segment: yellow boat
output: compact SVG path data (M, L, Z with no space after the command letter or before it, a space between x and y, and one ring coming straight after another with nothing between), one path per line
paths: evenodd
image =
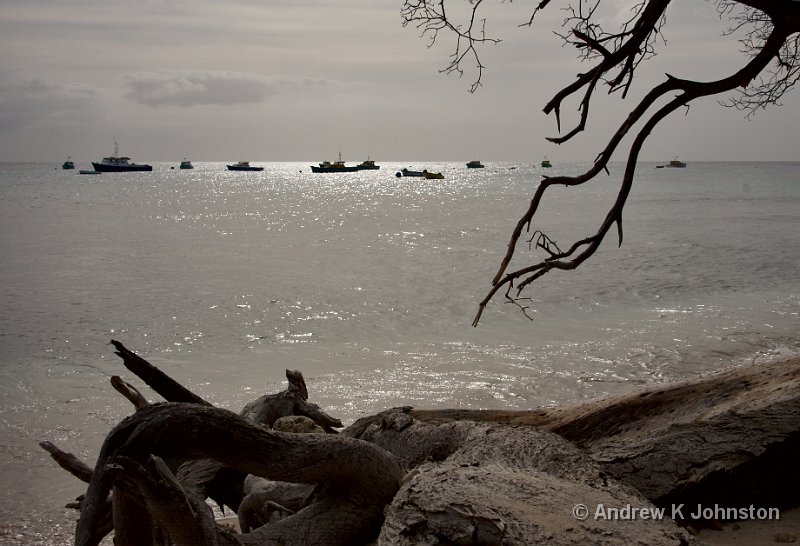
M432 173L426 170L423 170L423 174L424 178L429 179L444 179L444 177L442 173L441 172L437 173Z

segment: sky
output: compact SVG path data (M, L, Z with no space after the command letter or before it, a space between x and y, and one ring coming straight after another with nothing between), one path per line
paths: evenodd
M539 162L545 155L555 161L591 161L648 86L663 80L665 73L687 78L712 79L725 76L746 62L734 39L721 36L726 27L710 2L675 0L667 16L666 42L652 61L642 68L627 99L601 94L592 103L588 131L560 147L544 139L559 134L554 119L541 112L548 99L589 67L552 32L560 29L563 3L554 2L526 28L534 2L487 0L484 7L487 33L503 42L482 48L483 84L474 94L468 91L477 73L468 61L463 76L440 74L454 48L454 37L442 34L433 46L412 26L401 26L401 1L257 0L2 0L0 15L0 162L61 161L70 156L81 165L113 154L115 138L122 153L136 162L179 161L320 161L341 155L346 161L390 160ZM677 156L686 161L790 161L799 159L800 95L796 90L785 96L783 107L773 107L748 120L743 113L708 99L662 122L641 153L642 160L665 161ZM614 21L636 2L606 0L605 21ZM569 103L563 110L565 126L576 120L577 104ZM451 13L457 16L464 0L450 0Z

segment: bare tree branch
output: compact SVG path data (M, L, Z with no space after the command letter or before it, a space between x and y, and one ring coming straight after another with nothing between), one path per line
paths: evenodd
M609 230L615 223L618 227L619 243L622 244L622 212L633 182L639 151L650 133L661 120L677 109L700 97L716 95L747 84L766 67L780 50L786 39L785 31L775 28L757 55L744 67L732 76L717 81L704 83L679 79L669 76L665 82L652 89L631 113L626 121L617 131L593 167L583 175L576 177L558 177L548 178L541 182L528 210L519 221L513 233L500 268L494 279L489 294L481 301L473 326L477 325L487 304L501 288L506 287L506 299L514 303L524 288L553 269L570 270L576 268L595 253ZM575 242L566 252L554 253L546 246L549 257L537 263L506 274L506 269L511 260L523 230L529 226L538 208L545 191L554 184L573 186L582 184L595 177L606 164L622 138L649 110L657 100L672 92L683 91L650 116L634 140L629 151L625 173L615 202L595 234ZM511 294L515 281L517 295Z
M639 151L651 132L667 115L701 97L714 96L738 89L738 96L720 103L747 112L748 116L770 105L779 105L780 99L800 81L800 2L792 0L716 0L717 12L733 23L728 33L745 33L739 42L749 61L739 70L728 77L712 82L691 81L668 75L666 81L654 87L642 98L616 130L590 169L578 176L558 176L541 180L527 209L514 228L504 256L487 295L480 303L473 325L477 325L486 306L503 289L507 301L516 304L527 317L529 299L520 293L551 270L574 270L595 253L611 228L616 225L620 245L623 237L622 213L633 182ZM563 144L587 129L591 101L601 82L611 94L619 91L622 99L626 98L639 65L655 55L657 42L666 42L662 33L670 0L642 0L633 2L629 17L612 30L606 30L598 21L598 9L605 0L570 0L564 9L562 40L576 48L580 59L596 63L555 94L544 108L545 114L554 114L559 134L562 130L561 110L564 102L579 94L579 117L574 127L548 141ZM530 230L546 190L553 186L579 186L590 181L607 168L608 163L624 137L634 131L636 135L627 152L627 164L616 198L596 232L572 243L564 252L545 234L537 230L528 241L530 248L544 251L546 255L541 261L507 272L523 233ZM445 72L463 73L461 62L470 55L478 65L477 77L469 91L474 91L480 86L484 68L479 59L477 47L486 42L496 43L500 40L486 38L483 33L475 34L476 13L483 0L469 0L471 15L466 27L451 20L445 10L445 1L406 0L401 11L404 25L414 24L435 42L441 31L453 31L457 37L456 49ZM550 5L552 0L540 0L523 26L532 26L535 15Z

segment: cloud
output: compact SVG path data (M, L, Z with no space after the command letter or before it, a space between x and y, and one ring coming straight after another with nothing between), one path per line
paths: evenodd
M151 107L168 106L188 107L202 105L234 105L260 103L277 94L339 84L335 81L317 78L266 77L254 74L228 71L193 70L165 70L157 72L138 72L123 75L122 82L126 98Z
M11 132L46 119L50 123L59 118L78 116L92 109L100 96L99 90L91 85L79 83L57 83L44 78L14 79L0 73L0 132Z

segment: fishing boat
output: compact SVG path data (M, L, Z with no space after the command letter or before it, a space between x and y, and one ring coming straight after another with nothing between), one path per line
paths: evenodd
M367 159L358 165L357 166L358 170L377 170L381 167L377 165L376 165L374 160Z
M240 161L232 165L226 165L227 169L233 171L263 171L264 167L255 166L251 166L248 161Z
M484 165L478 160L473 160L466 163L466 167L469 168L484 168Z
M330 173L353 172L360 170L360 166L346 166L341 157L341 153L340 151L338 160L333 162L328 161L324 161L315 166L311 165L312 173Z
M194 168L191 162L191 161L184 159L180 164L180 169L192 169Z
M62 169L66 170L70 170L75 168L74 162L71 159L71 157L67 157L69 158L62 164Z
M124 172L147 171L153 171L152 165L130 163L130 157L120 156L118 143L114 139L114 155L103 158L101 162L91 162L96 172Z
M444 177L442 173L441 172L435 173L430 172L426 170L423 170L423 175L425 179L444 179Z
M541 163L541 167L544 168L551 168L552 166L551 162L549 160L546 156L542 161Z

